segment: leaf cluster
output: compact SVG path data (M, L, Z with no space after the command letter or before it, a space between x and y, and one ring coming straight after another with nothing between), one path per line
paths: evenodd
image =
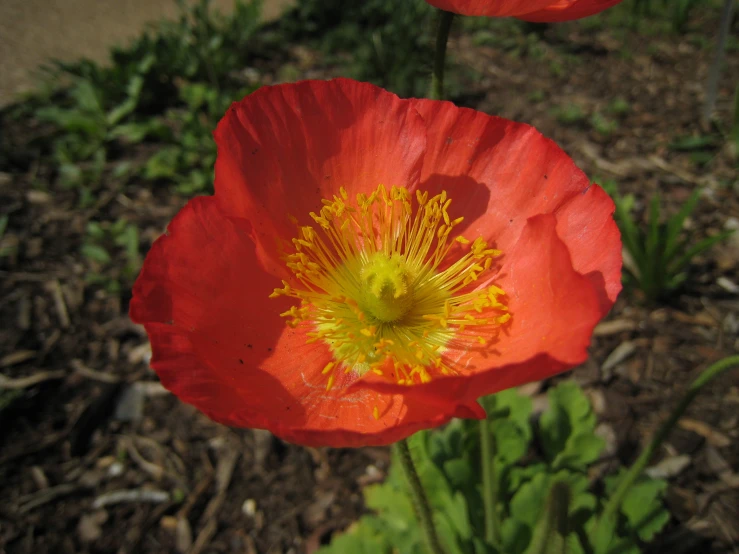
M187 196L210 191L213 183L216 154L216 146L211 134L232 101L251 92L252 88L223 92L210 86L206 83L183 83L178 90L179 99L183 107L173 108L167 111L162 120L169 128L164 144L148 159L143 168L142 175L146 180L174 183L176 192Z
M47 124L52 154L51 160L62 187L80 189L80 204L87 207L94 202L94 193L107 175L107 167L132 146L145 142L164 144L144 168L144 178L174 183L179 192L188 195L209 190L212 182L212 170L215 154L212 132L230 102L252 89L244 89L244 66L269 40L256 43L255 34L260 25L261 1L235 2L234 11L226 16L210 8L210 0L202 0L193 4L180 0L180 17L173 21L163 21L151 27L129 46L112 50L112 65L105 66L86 60L68 64L58 63L50 70L50 78L69 85L51 97L37 99L36 119ZM121 177L132 168L130 163L124 162L117 177Z
M625 260L624 266L628 273L628 279L643 292L647 301L653 303L665 300L684 284L689 274L690 264L696 256L706 251L732 234L733 230L724 231L697 241L692 234L684 231L685 222L695 210L700 198L700 190L696 190L674 215L664 218L659 195L653 195L648 208L645 225L640 225L634 217L634 195L620 196L615 190L615 184L611 183L604 186L610 191L616 205L616 220L621 231L623 243L628 255Z
M389 89L403 96L424 96L427 91L433 56L433 43L435 31L434 10L423 0L364 0L360 2L347 2L343 0L299 0L295 8L281 19L279 26L286 40L304 42L323 53L329 63L337 63L342 66L342 74L359 80L372 82Z
M80 249L81 253L91 266L85 278L88 284L99 285L112 294L119 292L122 284L129 286L137 275L141 265L138 227L122 218L114 222L100 222L92 221L87 224L85 239ZM124 263L116 263L116 256L122 257Z
M704 0L631 0L631 6L634 19L635 18L658 15L666 15L669 19L673 32L678 33L684 33L693 9L702 4Z
M484 404L491 420L491 436L495 449L493 462L498 501L496 518L500 523L500 544L490 544L484 540L484 512L481 486L480 439L477 422L455 420L443 429L418 433L409 440L415 462L433 510L434 521L444 549L450 554L535 554L543 540L551 547L555 538L573 554L635 554L640 552L640 542L651 540L668 521L669 515L662 503L666 482L645 477L630 491L605 549L598 550L598 519L621 474L607 477L604 483L593 483L589 477L589 470L602 454L605 443L596 433L596 420L586 396L575 383L562 383L548 392L549 406L542 414L537 425L532 422L532 401L512 389L484 399ZM398 462L394 459L385 483L368 487L364 491L366 503L373 513L364 517L318 552L324 554L355 552L363 554L425 553L423 538L415 519L412 502ZM551 526L551 510L545 509L552 490L566 490L565 514L556 514L561 525Z

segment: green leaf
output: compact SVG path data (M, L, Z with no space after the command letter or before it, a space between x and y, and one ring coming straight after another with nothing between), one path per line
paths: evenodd
M465 458L456 458L454 459L443 461L443 471L449 480L451 485L456 489L464 488L474 484L474 480L478 477L472 472L472 466L469 460Z
M691 195L687 201L682 205L679 211L668 220L666 231L663 262L666 266L671 262L677 251L679 243L677 240L683 228L685 221L693 212L700 198L700 190L696 190Z
M675 261L667 268L670 273L675 273L680 271L691 261L693 257L702 252L707 250L717 243L727 238L733 234L735 230L731 229L706 238L700 241L694 245L681 257Z
M690 151L701 150L715 146L717 142L716 137L709 135L699 136L691 136L681 137L669 144L669 148L674 151Z
M143 175L145 179L154 180L167 178L171 179L177 176L179 151L178 147L164 147L148 159L144 167Z
M647 287L657 286L661 282L659 274L664 269L660 261L662 257L658 250L660 245L660 202L659 195L655 194L650 201L648 229L645 244L645 262L642 268L642 281L647 283Z
M567 441L572 431L570 420L566 411L562 406L553 403L542 415L539 422L541 441L546 456L549 461L556 459L559 454L564 451Z
M70 91L71 95L75 100L80 109L90 114L98 116L102 116L103 112L98 92L93 83L86 79L79 79Z
M596 461L605 447L605 440L589 432L571 436L568 440L565 450L559 453L552 463L552 467L556 469L567 468L585 470L587 466Z
M3 237L7 228L9 220L9 216L7 215L2 215L4 216L0 216L0 239Z
M501 526L502 551L506 554L521 554L525 551L531 540L533 528L514 518L509 518L504 520Z
M647 479L635 484L628 492L621 507L621 511L626 518L630 530L634 532L644 541L650 541L666 525L670 518L669 512L663 506L662 499L667 489L667 481Z
M120 138L131 144L139 143L145 139L152 129L152 126L148 123L137 123L131 123L121 124L115 127L110 133L108 137L111 140Z
M60 184L65 188L75 188L81 185L84 179L83 173L78 165L66 163L59 166L59 174Z
M124 248L128 262L133 266L137 266L139 258L139 236L137 227L129 223L115 239L115 244Z
M527 453L529 445L529 440L524 429L528 430L528 427L522 429L516 422L509 419L500 419L493 422L493 434L495 438L496 450L496 456L506 464L512 464L518 461Z
M529 529L533 530L545 503L549 487L551 477L545 473L538 473L529 481L521 485L511 500L510 505L510 514L512 518L526 525Z
M103 134L105 129L101 120L96 117L77 110L70 109L68 110L55 107L46 107L38 110L36 115L39 120L52 123L70 133L81 133L90 136L95 136Z
M112 176L117 179L121 179L126 177L131 171L134 167L133 162L129 161L121 161L115 165L112 172Z
M626 198L615 198L616 208L616 216L622 235L624 245L629 252L636 263L637 267L642 268L645 262L645 253L642 247L641 235L637 227L631 214L631 202L627 202Z
M343 554L347 553L366 554L392 554L392 544L388 544L386 537L382 533L378 531L370 524L371 516L365 516L349 528L346 532L336 536L332 539L331 544L318 549L317 554Z
M185 102L189 110L199 110L207 101L209 93L209 86L202 83L195 83L182 86L179 91L180 99Z
M110 262L111 258L109 254L106 249L101 246L93 244L87 243L81 247L81 252L83 256L95 262L102 264L106 264Z
M468 540L472 538L473 531L469 519L469 513L467 507L467 502L465 498L460 492L456 492L452 498L446 509L442 514L450 519L453 525L455 532L462 540Z
M104 239L105 235L105 231L100 223L93 221L89 221L86 227L86 232L88 236L95 240L100 241Z
M568 483L555 478L552 483L548 492L546 505L542 511L534 529L531 543L527 549L527 554L566 554L569 531L569 506L571 493Z

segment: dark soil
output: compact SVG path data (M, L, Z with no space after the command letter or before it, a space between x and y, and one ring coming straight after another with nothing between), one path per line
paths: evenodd
M266 433L220 427L162 390L147 364L150 355L145 332L126 318L131 282L113 264L98 269L79 253L87 221L126 218L138 226L144 252L185 200L141 182L106 179L95 206L80 211L75 191L63 190L50 170L38 162L40 129L10 123L3 148L14 148L0 182L0 215L9 214L11 223L1 243L13 252L0 258L0 393L0 481L0 553L294 553L308 553L362 514L361 487L382 478L389 462L387 449L315 450L285 444ZM678 137L719 132L698 123L712 47L695 38L714 36L715 17L694 21L689 34L648 36L634 31L614 32L570 24L540 30L539 50L514 56L508 47L476 45L471 32L451 39L451 59L469 68L460 79L465 93L458 103L533 124L564 147L590 176L618 181L620 193L635 193L639 212L656 191L671 212L700 186L704 196L688 226L698 239L739 224L736 156L721 142L699 161L693 152L668 148ZM666 306L643 308L637 293L624 293L594 337L591 360L570 375L589 390L618 460L630 462L691 381L712 362L739 351L739 295L730 287L739 285L739 236L697 259L685 288ZM650 552L739 553L739 378L734 371L704 391L658 456L672 464L668 502L674 519ZM739 57L734 49L729 54L718 102L718 120L728 125ZM93 270L120 281L122 293L112 294L84 279ZM599 132L590 121L597 111L616 125L609 133ZM320 66L320 56L312 55L315 65L302 70L311 77L337 74ZM562 110L576 104L584 115L565 124ZM613 114L612 99L622 98L628 107ZM688 460L681 471L674 470L676 460ZM133 161L144 154L137 149L129 154Z

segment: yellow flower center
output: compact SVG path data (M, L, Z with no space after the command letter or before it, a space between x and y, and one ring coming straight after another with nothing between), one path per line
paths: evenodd
M334 359L323 370L328 375L327 390L334 384L334 371L340 368L361 377L370 371L391 377L400 384L427 382L435 376L459 372L444 356L445 351L484 348L511 316L500 298L506 294L493 284L479 285L480 276L491 269L494 259L502 253L492 248L481 238L470 241L461 235L449 240L453 230L464 218L451 219L448 212L451 201L444 192L428 199L428 192L416 191L414 208L413 197L406 188L380 186L369 195L359 193L351 204L345 190L330 200L325 199L320 213L309 213L318 228L303 225L293 243L295 251L286 256L286 266L295 274L296 282L275 290L271 297L287 296L299 299L300 303L281 315L287 318L290 326L311 325L308 342L323 341L331 349Z

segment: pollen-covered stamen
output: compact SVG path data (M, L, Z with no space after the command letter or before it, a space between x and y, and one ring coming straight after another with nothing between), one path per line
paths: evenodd
M327 388L331 388L336 368L362 375L370 371L381 374L389 368L397 382L404 384L429 381L434 375L454 373L458 370L444 360L444 352L452 348L466 350L483 347L511 316L500 298L506 294L494 285L475 289L475 282L493 267L493 260L501 254L480 238L471 241L461 236L450 239L453 230L464 218L451 219L448 212L451 201L444 192L429 199L428 192L415 192L415 210L412 205L413 196L405 188L380 186L369 195L359 193L351 205L345 189L331 200L324 200L320 212L310 214L320 230L310 226L299 227L299 235L292 241L296 251L286 256L286 263L300 284L283 283L271 296L290 296L300 300L300 304L282 314L291 326L310 324L309 341L324 341L332 350L335 359L323 371L329 375Z
M385 323L391 323L400 319L411 309L413 300L413 292L410 281L410 276L404 258L397 252L389 256L382 252L376 252L370 257L362 268L360 278L363 290L362 298L360 304L364 312L375 319Z

